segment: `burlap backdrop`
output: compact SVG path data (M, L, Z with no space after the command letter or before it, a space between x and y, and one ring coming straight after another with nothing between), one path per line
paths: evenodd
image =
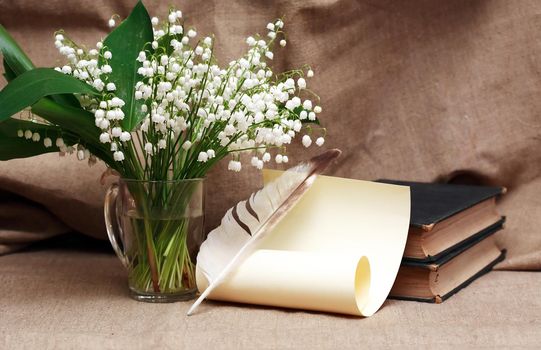
M288 46L276 52L274 67L284 70L310 63L317 74L309 83L321 95L324 112L321 118L328 131L326 146L342 148L344 156L330 174L361 179L390 178L427 181L444 180L506 186L510 192L501 200L500 211L508 217L506 230L498 234L499 244L509 250L508 259L498 268L519 269L541 269L541 237L538 233L541 222L541 139L540 96L541 54L540 27L541 3L537 1L354 1L350 0L274 1L193 1L145 2L152 15L164 16L170 3L181 7L188 25L194 25L201 34L216 33L218 58L225 64L245 51L244 38L255 32L264 33L266 22L285 15ZM101 214L103 189L97 182L104 166L89 167L75 160L46 155L35 158L0 163L0 205L5 208L0 214L0 252L39 237L45 237L73 229L98 237L105 237ZM125 18L135 1L77 0L73 1L0 0L0 20L21 44L38 66L54 66L62 63L54 47L52 32L62 27L78 42L92 45L107 32L107 20L114 12ZM215 226L226 209L260 185L260 178L253 169L234 176L222 167L209 176L207 190L207 228ZM290 160L305 159L318 150L307 153L298 146L290 148Z

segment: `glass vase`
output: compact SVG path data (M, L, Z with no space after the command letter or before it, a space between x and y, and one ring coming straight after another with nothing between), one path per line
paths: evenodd
M130 293L133 298L140 301L155 302L169 302L192 299L196 296L195 267L195 260L200 246L204 238L204 192L203 179L195 179L172 181L147 181L120 179L117 184L113 184L106 193L104 210L107 232L114 250L127 270Z

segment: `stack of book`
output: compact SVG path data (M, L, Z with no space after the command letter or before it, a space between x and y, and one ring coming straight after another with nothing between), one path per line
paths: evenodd
M440 303L490 270L505 257L505 250L500 250L495 242L494 233L503 228L505 217L500 216L496 209L496 197L505 192L505 188L445 184L433 184L413 182L382 180L382 182L411 186L411 221L403 261L396 280L390 294L392 298Z

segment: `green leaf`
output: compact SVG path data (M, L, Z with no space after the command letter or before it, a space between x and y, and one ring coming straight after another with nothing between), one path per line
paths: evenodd
M107 147L99 143L97 137L99 137L99 130L89 122L87 113L92 117L90 113L61 105L51 100L43 99L35 105L37 114L45 118L49 113L40 113L45 110L51 112L56 117L48 118L63 124L67 119L68 123L64 126L48 125L22 120L10 118L0 123L0 161L12 159L29 157L49 152L58 152L59 150L55 143L56 138L61 137L67 145L72 145L77 143L81 143L93 154L108 164L114 169L119 170L120 163L113 161L111 153ZM29 130L40 133L41 139L38 143L17 136L17 130ZM46 148L43 143L44 137L50 137L53 143L52 147ZM81 130L86 129L85 138L78 136L71 130Z
M36 68L20 75L11 81L0 93L0 122L8 118L27 107L31 106L44 97L57 94L77 93L84 94L96 94L96 91L89 85L73 77L69 76L48 68Z
M7 63L5 59L3 59L3 64L4 72L3 74L6 80L9 82L17 77L16 76L16 75L11 68Z
M2 25L0 25L0 51L3 56L3 63L5 72L4 76L8 82L14 79L15 77L35 68L33 63ZM57 102L75 107L80 107L80 104L76 97L70 94L65 94L63 95L54 95L50 96Z
M94 124L94 118L91 112L80 109L73 108L68 106L61 105L49 99L41 99L32 106L32 112L53 124L57 125L64 129L77 135L86 143L98 143L100 131Z
M62 94L58 95L51 95L50 98L59 103L64 104L68 106L79 108L81 107L79 100L72 94Z
M0 51L2 52L5 62L11 69L15 74L15 75L19 75L27 71L36 68L31 61L17 43L6 30L1 24L0 26Z
M128 18L124 21L113 31L108 35L104 41L104 45L112 54L109 64L112 68L112 72L110 75L110 81L114 82L116 86L116 90L115 94L125 102L123 109L125 116L122 122L123 129L131 131L143 119L144 115L141 111L141 106L144 102L135 100L135 84L140 78L137 71L141 64L136 59L140 51L144 48L145 44L153 41L153 33L151 21L147 11L143 4L139 1L132 11Z
M37 92L34 87L33 75L38 75L37 79L44 78L39 84L45 89L44 94L46 95L59 90L58 84L67 81L68 85L61 88L63 90L74 87L87 93L96 93L90 86L71 77L50 69L39 68L21 72L19 78L4 56L4 62L5 76L10 83L4 90L0 91L0 133L0 159L4 159L26 157L43 153L44 146L15 136L18 129L13 126L13 122L9 115L17 112L11 112L14 102L20 102L18 106L24 105L22 109L32 104L32 112L54 124L61 126L62 130L78 135L77 142L81 142L94 154L105 162L117 166L110 153L103 144L99 144L99 129L95 127L94 117L91 113L81 109L75 96L66 94L47 97L36 100ZM0 45L4 48L5 37L0 27ZM61 103L67 99L75 99L76 105L72 103ZM46 152L59 151L54 146L45 150ZM16 62L15 66L27 68L30 66L24 64L20 65ZM8 93L13 93L17 98L9 97ZM27 91L32 91L32 96L27 95ZM33 123L33 128L42 125ZM7 135L11 129L11 138ZM7 114L9 119L4 119ZM7 102L7 107L3 102ZM22 53L23 57L27 56ZM47 90L51 85L51 89Z
M95 155L116 170L118 163L112 159L112 154L106 145L99 142L100 129L97 128L94 123L94 116L88 111L59 104L49 99L42 99L32 106L32 112L53 124L60 126L65 131L77 136L77 142L82 144L89 149L91 153Z
M0 160L4 161L9 159L30 157L45 153L59 151L55 144L55 140L59 137L63 137L66 144L70 145L74 144L73 138L62 135L58 127L10 118L0 124ZM37 142L21 137L17 136L17 130L30 130L33 132L37 132L41 135L41 140ZM53 145L48 148L44 146L43 139L46 137L51 138Z

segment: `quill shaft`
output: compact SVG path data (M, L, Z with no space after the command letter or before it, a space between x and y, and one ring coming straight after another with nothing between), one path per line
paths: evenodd
M258 241L258 237L254 237L254 239L250 240L247 244L243 246L220 273L216 279L209 285L194 303L190 308L187 313L188 316L191 316L202 302L223 280L236 265L239 258L243 256L246 251L250 248Z

